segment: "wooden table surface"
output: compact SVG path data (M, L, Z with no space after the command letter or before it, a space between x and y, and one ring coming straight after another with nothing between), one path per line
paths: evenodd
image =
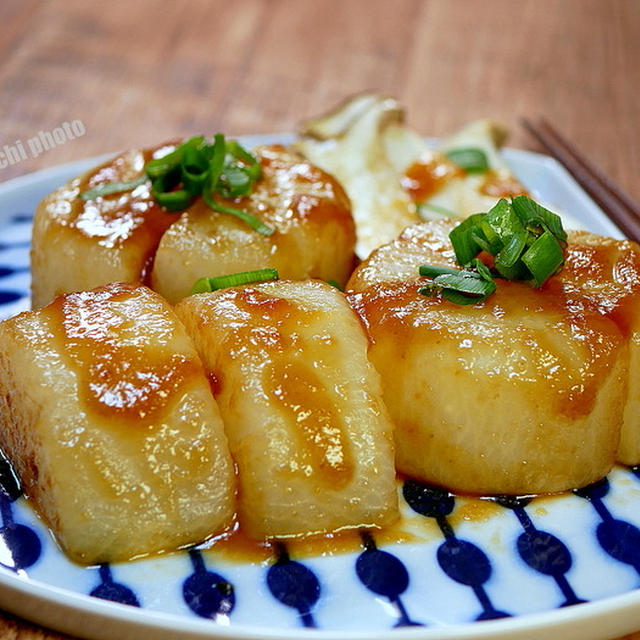
M0 5L0 91L2 110L1 147L22 142L28 159L0 168L0 181L63 162L180 136L221 131L231 134L291 131L301 119L323 111L346 95L373 88L397 97L407 106L410 124L426 135L443 136L478 116L492 116L512 126L511 146L537 148L518 126L519 117L545 115L636 199L640 199L640 0L315 0L153 1L111 0L107 3L84 0L1 0ZM77 119L87 132L38 154L26 147L27 141ZM7 616L0 618L0 640L62 637Z

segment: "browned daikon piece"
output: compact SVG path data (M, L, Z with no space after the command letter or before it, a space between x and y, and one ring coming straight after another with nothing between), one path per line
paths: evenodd
M384 525L398 517L391 426L381 395L379 377L366 358L367 340L359 321L339 291L319 281L278 281L190 296L177 305L176 311L189 331L214 382L214 388L239 476L239 510L241 523L252 537L282 537L333 531L347 527Z
M89 564L116 561L197 543L230 525L235 511L233 467L219 413L201 362L192 343L170 306L146 287L114 283L88 292L63 295L41 310L24 313L0 323L0 434L4 448L22 481L24 489L66 553L76 561Z
M262 176L249 196L221 202L229 207L244 210L260 219L275 231L271 236L262 235L232 215L211 210L202 199L198 199L163 236L156 255L152 275L152 287L173 303L188 295L195 281L201 277L211 277L267 267L276 268L282 278L295 279L316 278L335 281L344 286L354 265L355 230L349 201L339 183L328 174L280 146L257 148L256 153L262 168Z
M350 301L364 323L372 343L369 354L382 379L385 400L395 425L396 457L399 471L458 491L485 494L520 494L559 491L588 484L607 474L614 462L624 407L628 369L628 345L617 326L578 291L568 292L559 277L553 277L538 291L523 283L497 279L497 290L486 301L470 306L459 306L438 296L428 297L417 292L428 281L417 273L421 264L457 267L448 236L454 223L441 221L416 226L405 231L397 240L379 249L355 271L348 285Z
M145 163L153 157L166 154L174 148L171 144L152 150L131 150L78 177L74 178L45 198L35 211L31 254L32 304L34 308L42 307L59 294L89 289L115 281L142 282L148 275L156 248L163 233L177 217L161 209L152 196L149 181L135 188L85 201L79 197L82 193L106 183L131 181L142 176Z

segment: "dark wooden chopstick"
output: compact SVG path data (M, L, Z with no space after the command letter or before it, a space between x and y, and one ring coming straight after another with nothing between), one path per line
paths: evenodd
M640 206L614 182L599 169L592 164L584 155L546 120L541 117L537 125L527 119L522 117L521 123L549 153L565 166L565 167L628 238L640 242Z

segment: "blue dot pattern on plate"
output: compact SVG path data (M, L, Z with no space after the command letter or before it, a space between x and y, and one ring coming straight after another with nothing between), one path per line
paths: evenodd
M492 568L486 553L470 541L458 539L446 518L453 510L456 501L448 491L413 480L408 480L403 487L403 496L411 508L422 516L435 518L445 540L438 548L437 555L438 563L447 576L457 582L471 587L482 608L482 612L478 614L476 620L486 620L508 617L508 613L495 609L483 586L491 578Z
M424 524L424 538L403 544L380 543L376 531L353 533L359 550L329 558L292 558L286 544L275 545L276 556L267 563L233 562L213 549L194 549L151 560L95 567L80 567L66 560L45 527L21 496L20 483L4 458L0 457L0 579L16 575L130 606L209 619L214 624L239 624L272 629L304 627L374 631L406 626L463 623L552 609L623 593L637 587L640 570L640 467L629 469L618 467L605 480L555 499L498 498L495 502L498 513L488 520L467 525L455 515L468 498L458 498L441 489L411 480L401 484L401 508ZM0 319L28 308L30 214L16 213L0 229ZM532 598L526 598L530 584L535 586ZM496 546L492 541L497 534L502 544ZM516 592L526 594L519 600L513 597ZM540 597L540 606L530 603Z
M372 534L368 531L361 534L364 550L358 557L356 563L356 574L364 586L374 593L386 597L397 610L398 620L394 626L398 627L409 626L421 626L421 623L414 621L410 619L400 597L409 586L409 574L404 564L395 556L388 552L378 549Z
M507 508L512 509L523 529L523 533L517 537L517 550L524 562L533 570L551 577L555 580L566 600L559 606L567 606L581 603L586 601L577 597L566 577L573 563L571 554L567 546L558 538L550 533L537 529L525 509L531 499L525 498L502 497L497 499L498 503Z
M610 487L609 482L606 478L598 482L582 489L575 490L574 493L590 501L601 519L596 530L596 534L598 541L604 550L613 558L632 567L640 574L640 529L631 523L619 519L615 519L605 505L603 499L609 492Z
M131 606L140 607L140 602L132 589L120 583L114 581L109 563L105 563L99 566L99 576L100 582L90 593L91 596Z
M193 567L193 573L184 581L182 590L184 600L192 612L201 617L209 618L219 622L224 618L228 618L235 605L235 597L233 585L220 575L207 570L201 553L196 549L188 551L190 556Z
M302 624L306 627L316 627L312 611L320 596L320 585L318 579L313 572L303 564L291 559L285 545L281 543L276 546L277 550L277 557L275 562L267 571L266 579L269 590L274 598L286 606L297 610Z
M8 225L3 225L0 232L0 320L28 307L29 295L29 255L32 215L25 213L17 213L10 216Z
M36 532L28 526L14 522L12 505L21 495L20 483L4 454L0 451L0 515L2 522L0 529L0 539L2 546L0 550L0 565L12 571L18 571L26 569L34 565L39 559L41 552L41 542Z

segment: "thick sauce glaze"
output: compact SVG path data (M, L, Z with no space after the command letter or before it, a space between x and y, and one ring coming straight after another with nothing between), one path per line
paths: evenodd
M254 150L262 166L262 176L249 196L219 201L227 206L248 212L275 230L270 236L261 235L232 215L212 210L199 198L193 204L166 233L159 245L152 274L152 287L173 303L187 296L195 279L204 276L213 276L270 266L277 269L281 278L302 279L309 278L334 279L344 285L352 268L355 231L349 200L340 185L329 175L280 146L268 146Z
M303 159L288 151L281 144L258 148L256 152L262 166L262 177L249 197L233 201L257 213L264 213L267 224L273 224L280 233L285 233L291 225L296 225L308 219L318 218L326 223L332 220L345 227L355 240L355 227L350 214L350 203L342 187L333 177Z
M424 155L407 169L401 180L402 186L409 194L413 201L419 203L427 200L454 178L461 178L466 175L465 171L442 154L437 152L431 152Z
M48 309L55 317L53 325L59 327L62 332L61 340L68 354L76 366L81 387L80 396L90 412L107 417L120 419L139 428L157 420L163 411L190 379L204 373L199 362L182 354L172 353L169 347L172 339L171 324L157 322L157 298L151 293L128 284L116 284L108 288L93 292L82 292L57 298ZM155 335L154 349L149 349L133 327L139 327L143 316L148 316L147 328ZM148 313L151 306L154 314Z
M255 288L229 290L222 296L251 322L238 322L225 343L231 354L239 352L249 345L269 350L269 358L262 370L260 385L264 394L271 398L286 416L286 422L297 425L292 434L295 438L296 461L293 466L307 475L311 474L327 486L341 488L348 484L353 475L354 467L343 420L335 409L336 399L331 396L316 372L324 368L323 344L326 339L319 335L311 341L299 338L298 329L310 326L314 321L313 313L305 311L285 298L272 296Z
M69 186L56 193L58 197L48 205L58 224L75 229L81 234L90 238L97 238L102 246L111 247L129 242L154 245L148 250L154 250L163 232L177 219L175 215L169 214L158 205L152 195L149 181L130 191L113 194L86 201L79 197L81 193L106 183L131 181L143 175L144 166L150 159L167 154L175 147L169 143L152 149L142 150L135 149L124 153L94 170L72 181Z
M622 418L627 374L628 342L616 323L606 316L589 291L556 275L537 291L526 283L496 280L497 290L484 302L467 306L454 305L438 295L429 298L417 292L429 279L418 276L421 263L457 267L447 236L455 222L441 221L415 226L396 241L378 250L356 270L349 283L349 300L366 327L372 344L369 355L381 374L388 407L396 423L397 463L402 471L459 491L475 493L516 493L560 491L576 484L591 482L605 474L612 463ZM432 408L427 415L418 411L417 400Z
M484 195L499 198L505 198L511 196L524 195L528 195L527 191L519 182L516 178L509 174L502 171L489 170L486 175L480 187L480 192Z
M297 363L287 362L277 362L265 369L264 381L267 392L277 399L291 421L296 423L299 449L322 481L331 487L341 488L350 482L353 472L353 466L341 418L335 410L332 402L320 380L309 365L302 361Z
M565 264L557 278L569 293L575 290L586 297L604 314L613 320L625 336L630 336L635 329L640 308L640 249L636 243L599 237L587 232L570 232L569 237L570 243Z
M216 391L230 446L239 470L239 520L251 537L293 537L348 527L373 526L392 521L397 515L390 422L381 401L378 380L366 359L367 342L359 323L341 295L327 283L280 281L192 296L175 306L201 354L206 367L219 381Z
M417 291L428 280L418 277L411 281L383 284L349 296L352 305L367 327L372 342L391 337L399 344L408 344L417 339L426 352L436 351L446 343L456 350L460 368L472 372L509 379L514 386L521 386L523 391L553 393L547 400L554 403L558 412L568 417L576 417L590 413L600 383L614 362L622 341L618 328L601 315L571 299L567 299L561 286L551 281L540 290L534 290L522 283L499 281L496 292L484 303L466 307L460 307L440 297L425 297ZM499 356L495 355L495 345L499 345Z

